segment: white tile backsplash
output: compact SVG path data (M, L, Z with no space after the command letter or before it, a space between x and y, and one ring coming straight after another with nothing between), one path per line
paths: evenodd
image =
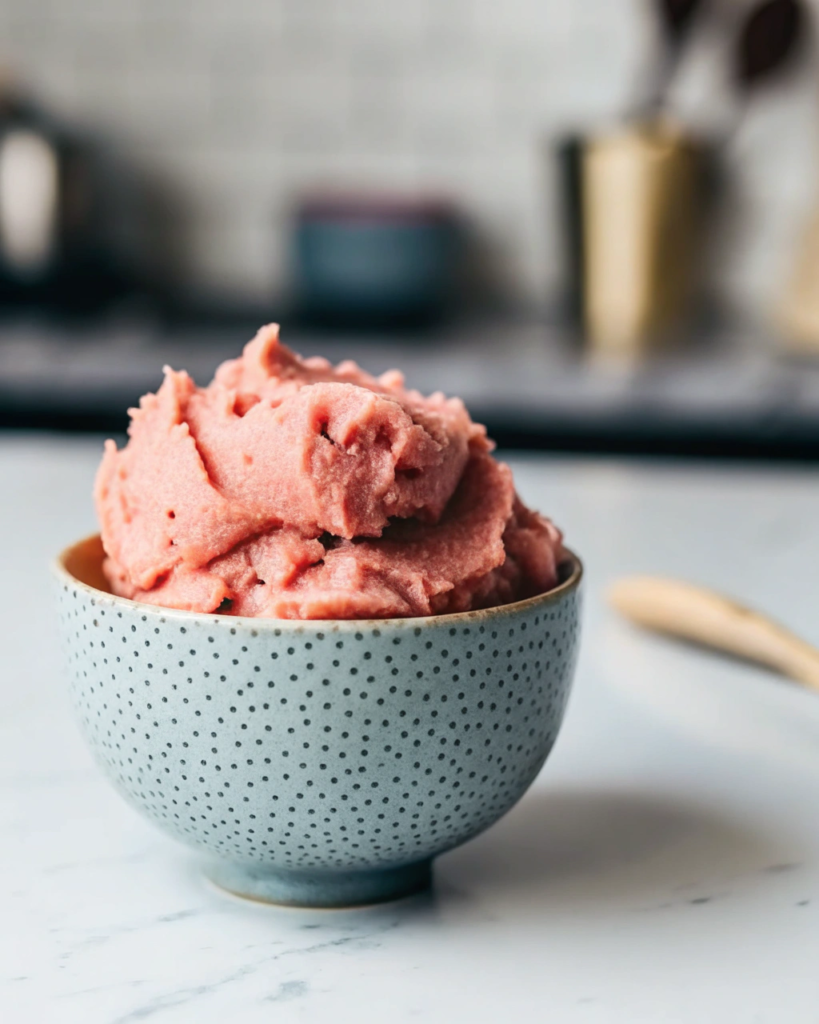
M228 285L261 298L287 280L287 222L293 199L301 191L330 186L449 192L460 201L485 247L504 290L533 301L548 298L560 277L553 175L547 141L564 128L604 123L621 114L633 99L651 36L644 0L146 0L3 0L0 4L0 65L7 64L59 111L101 130L120 154L167 195L157 226L165 263L179 279L199 286ZM726 223L713 274L729 298L751 309L769 305L785 275L795 233L813 193L817 115L814 84L809 73L787 84L751 110L731 153L738 221ZM720 107L711 84L706 106Z

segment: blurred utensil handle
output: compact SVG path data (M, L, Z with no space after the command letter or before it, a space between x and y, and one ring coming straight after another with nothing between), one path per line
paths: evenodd
M769 618L718 593L678 580L647 576L624 578L613 585L608 594L610 604L629 620L648 629L689 641L767 666L809 687L819 690L819 650Z

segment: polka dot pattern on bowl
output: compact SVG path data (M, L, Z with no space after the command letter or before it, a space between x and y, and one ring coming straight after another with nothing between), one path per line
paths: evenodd
M131 603L62 582L59 595L62 629L68 653L72 694L87 739L97 760L130 802L174 836L213 855L241 863L300 869L348 869L381 867L423 860L461 843L490 825L518 800L534 779L555 741L567 701L576 653L578 628L577 589L566 590L552 601L525 603L503 613L367 623L278 623L169 612Z

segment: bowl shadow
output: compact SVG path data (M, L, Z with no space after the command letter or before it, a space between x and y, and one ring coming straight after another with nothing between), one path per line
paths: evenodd
M625 906L638 910L704 903L769 883L772 876L797 868L798 856L782 837L766 834L738 817L728 818L716 809L668 795L614 790L546 789L532 792L497 825L467 845L442 857L436 864L436 901L480 898L504 904L519 903L540 911L545 906L591 912Z

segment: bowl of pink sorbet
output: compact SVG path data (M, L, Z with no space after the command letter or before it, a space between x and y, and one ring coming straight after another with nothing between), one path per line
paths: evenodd
M300 906L350 906L398 898L430 884L432 859L486 829L518 801L539 772L557 737L568 699L578 646L581 564L551 523L519 501L509 469L493 457L491 443L458 400L408 390L397 372L373 379L353 364L301 359L284 348L273 325L260 331L240 358L221 365L211 385L200 389L186 374L168 370L162 387L133 410L128 444L120 450L108 441L94 491L102 532L63 551L54 568L71 691L83 733L98 763L127 800L169 834L201 852L207 876L224 889L253 899Z

